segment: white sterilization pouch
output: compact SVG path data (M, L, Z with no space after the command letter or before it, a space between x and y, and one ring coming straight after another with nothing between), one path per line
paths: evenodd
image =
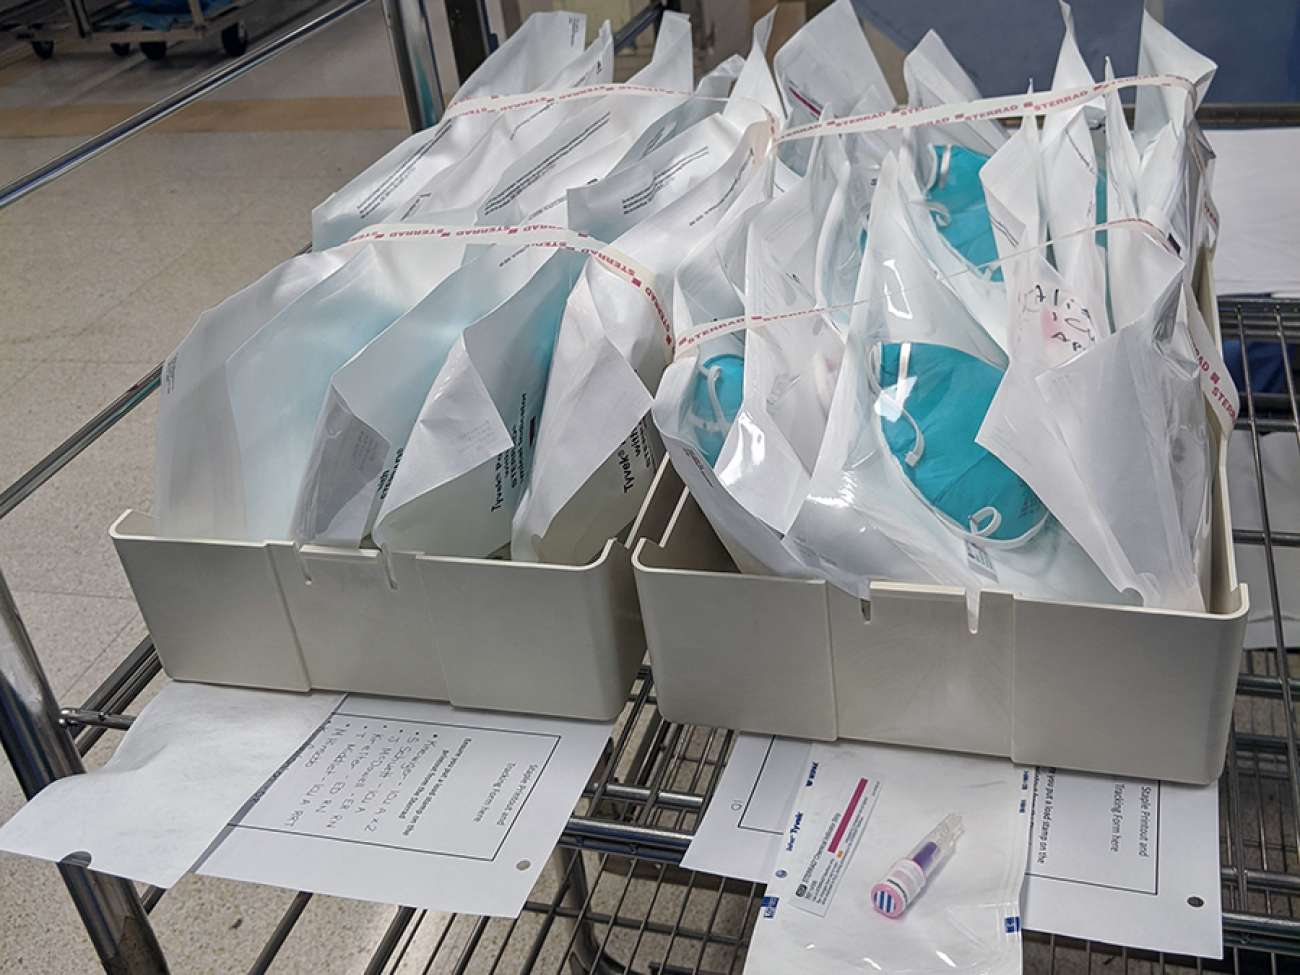
M297 256L281 264L202 315L165 362L160 383L153 513L158 533L165 537L218 538L243 525L243 493L238 468L211 461L237 455L229 401L224 380L224 363L244 341L297 298L344 265L356 248L339 248Z
M711 114L658 147L641 160L625 162L604 178L569 190L567 194L567 213L570 226L602 241L611 242L636 225L650 218L716 171L731 154L736 146L737 129L719 114Z
M681 335L698 324L741 315L744 311L743 295L748 229L751 222L772 197L771 179L760 177L749 181L717 228L694 246L675 271L673 293L673 325L675 334Z
M511 518L529 477L555 340L569 295L587 257L577 252L564 249L553 253L521 289L464 330L454 343L425 400L379 512L373 535L380 546L438 554L477 557L488 556L510 543ZM491 250L473 266L523 260L529 248L513 252L505 246Z
M821 450L806 499L786 539L815 570L849 592L868 599L871 580L934 581L975 591L990 586L1026 595L1097 602L1115 601L1118 594L1020 479L974 442L974 436L1008 361L943 280L939 280L900 215L897 172L903 164L891 157L885 161L872 212L859 296Z
M1031 795L1030 771L1002 760L879 745L815 743L787 821L785 838L766 888L745 963L746 975L787 975L794 972L843 975L877 972L886 975L1019 975L1022 969L1019 896L1024 877ZM902 916L886 916L897 911L906 897Z
M835 0L798 30L773 56L772 68L786 111L788 126L793 127L816 121L827 111L838 117L893 107L894 101L887 82L867 41L851 0ZM812 146L808 140L794 140L780 146L779 157L800 176L806 172Z
M903 69L908 95L908 105L914 107L930 107L978 100L982 95L973 81L956 60L938 34L931 29L904 59ZM936 144L954 143L967 145L986 155L993 155L1007 138L997 122L989 120L978 121L931 126L921 130L926 138Z
M790 577L810 577L814 575L786 549L779 535L743 507L719 480L710 460L716 443L702 444L702 419L712 419L707 387L710 378L704 365L723 355L743 356L746 342L736 332L702 344L696 350L675 360L665 371L654 400L653 418L672 464L741 572L756 574L774 573Z
M818 314L769 324L747 334L742 402L715 468L719 479L743 507L780 533L787 531L803 499L818 454L844 348L842 336L827 316ZM843 193L850 170L836 136L819 140L808 167L808 174L794 187L758 212L749 227L745 276L746 310L763 316L805 310L815 304L812 285L825 218L833 196Z
M453 271L414 306L335 371L318 418L309 459L295 506L293 537L299 541L354 547L370 532L408 438L431 386L464 328L510 300L551 256L548 250L527 247L513 260L501 260L514 254L512 248L492 259L491 247L481 257ZM464 244L448 244L448 260L455 260Z
M682 240L711 232L761 166L768 142L767 122L760 122L737 134L731 154L684 194L612 241L612 249L641 265L637 275L650 275L659 302L649 300L643 289L595 262L588 265L569 299L556 347L530 483L515 518L511 553L518 559L581 564L632 520L657 468L657 438L646 419L661 375L670 358L669 310L672 299L672 273L685 255ZM570 193L570 221L578 230L573 199ZM715 122L711 116L685 134ZM613 213L606 209L606 228L615 222Z
M1046 406L1054 417L1073 462L1069 475L1079 477L1099 520L1110 533L1128 572L1118 587L1136 590L1146 606L1204 612L1207 604L1213 454L1199 365L1187 331L1188 294L1179 277L1159 298L1150 313L1067 362L1036 377Z
M419 222L433 220L433 216L447 211L478 208L498 183L498 178L559 128L590 110L592 102L586 98L564 103L550 102L516 110L492 113L494 120L484 136L459 158L427 180L389 219ZM596 39L584 52L545 86L546 90L559 90L608 83L613 79L613 40L609 25L605 21ZM532 168L536 161L522 164L524 170ZM689 79L684 90L689 91Z
M409 274L396 249L367 246L330 277L298 299L248 339L230 357L224 368L237 450L233 458L212 457L209 463L230 463L238 468L243 485L244 523L241 530L221 537L254 540L292 538L292 516L297 493L310 456L316 420L335 371L420 299L442 275L449 272L459 258L455 247L443 248L444 267L433 265L420 274Z
M396 293L413 302L460 262L463 247L443 240L408 241L352 242L342 246L292 258L202 315L164 365L160 395L155 484L155 517L160 534L170 537L245 538L247 529L242 449L227 381L227 365L240 348L281 315L294 308L293 321L311 320L311 309L322 295L335 291L350 274L329 285L330 278L368 248L382 256L380 272L358 286L358 297L371 287L388 296L377 301L375 311L384 315ZM294 392L298 372L292 368L272 377L273 387ZM322 333L322 340L352 323L333 321ZM367 311L355 324L360 334L373 325ZM270 480L284 485L284 470ZM345 307L340 297L334 307Z
M1133 140L1141 161L1137 198L1144 215L1166 231L1182 253L1201 247L1217 230L1203 216L1207 208L1209 172L1214 156L1195 119L1195 112L1212 82L1217 66L1213 61L1186 45L1148 13L1144 12L1139 53L1139 73L1176 75L1192 83L1192 92L1180 87L1140 87L1136 94ZM1188 275L1193 272L1192 261L1188 260Z
M1066 278L1092 294L1105 293L1105 256L1094 235L1075 233L1102 221L1106 216L1098 212L1099 197L1104 202L1105 186L1099 183L1099 167L1089 125L1104 120L1104 102L1099 99L1076 108L1050 113L1043 118L1041 143L1042 161L1040 176L1048 235L1054 239L1053 249L1057 267ZM1065 30L1053 78L1053 88L1083 87L1095 82L1079 51L1069 4L1060 3ZM1093 309L1100 335L1110 333L1104 300Z
M566 120L523 156L506 167L478 205L476 223L484 225L536 220L541 212L551 212L548 222L557 222L553 204L563 199L566 188L580 186L605 176L654 121L682 99L669 96L658 97L641 94L616 94L590 102L579 114ZM693 51L689 18L680 13L666 12L661 21L651 62L629 81L633 84L681 92L684 98L693 87Z
M366 225L382 221L403 210L411 198L439 172L469 152L494 124L492 114L457 116L408 137L316 207L312 212L313 246L318 250L344 241ZM559 11L534 13L460 87L451 105L478 96L522 94L549 84L567 65L582 54L586 30L586 15Z
M976 168L981 155L962 142L933 143L926 127L904 133L899 152L898 182L910 231L935 268L989 336L1004 352L1007 346L1005 304L1005 292L1000 271L990 264L997 256L996 242L978 174L986 163ZM961 182L967 195L974 193L974 203L963 212L954 212L944 203ZM954 226L962 226L960 235L951 231Z

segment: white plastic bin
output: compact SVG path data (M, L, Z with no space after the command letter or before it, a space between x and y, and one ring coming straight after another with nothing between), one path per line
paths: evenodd
M149 515L127 510L111 528L112 538L166 672L175 679L292 690L327 689L447 701L458 706L605 720L618 716L646 651L629 551L640 536L661 534L681 484L666 466L625 542L611 539L596 560L584 567L431 556L293 544L287 541L245 542L158 538Z
M1210 613L1051 602L989 589L981 594L977 624L972 632L964 591L949 587L876 582L866 602L824 582L740 574L688 492L681 491L664 536L640 541L633 558L660 712L669 720L823 740L846 738L1006 756L1018 762L1192 783L1213 782L1223 767L1248 606L1247 589L1236 580L1226 486L1226 451L1220 449L1213 507L1213 563ZM1200 303L1217 337L1217 307L1207 284Z

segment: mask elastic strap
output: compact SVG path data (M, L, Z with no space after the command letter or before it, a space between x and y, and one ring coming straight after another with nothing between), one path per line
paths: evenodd
M942 189L946 187L946 183L950 170L953 148L951 144L946 144L940 156L937 183L938 188Z
M904 463L909 467L915 467L923 455L925 448L924 434L916 420L912 417L905 407L899 404L900 415L907 421L914 431L914 443L913 447L904 458ZM900 346L897 384L900 388L909 377L910 358L912 342L902 342Z
M697 367L706 380L706 390L711 408L714 412L714 420L709 420L693 414L689 417L689 422L694 426L700 429L711 432L725 432L729 427L724 410L717 394L717 385L722 373L721 367L716 365L706 368L701 365Z
M926 200L925 205L933 214L937 225L941 227L948 227L951 223L951 215L950 211L946 205L938 201L930 200Z
M999 511L992 506L984 506L969 517L969 529L971 534L978 538L984 538L993 534L1000 527L1002 519ZM979 527L979 522L983 519L987 519L987 523L983 527Z
M717 384L722 372L721 366L713 365L703 370L707 380L706 388L710 403L714 411L716 423L726 424L726 415L717 393Z

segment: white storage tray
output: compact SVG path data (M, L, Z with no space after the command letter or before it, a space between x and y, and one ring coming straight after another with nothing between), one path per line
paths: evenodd
M630 546L643 534L660 535L681 484L665 465L626 542L611 539L591 565L567 566L360 550L269 541L258 543L156 537L150 516L127 510L110 532L166 673L175 679L292 690L327 689L446 701L459 706L605 720L617 717L646 651L630 558Z
M867 602L824 582L740 574L688 492L682 491L661 541L648 537L637 544L633 561L661 714L673 721L824 740L846 738L1006 756L1017 762L1204 784L1217 779L1223 766L1248 607L1247 589L1237 581L1231 536L1224 450L1220 449L1212 517L1212 611L1204 614L1143 608L1061 603L990 590L982 591L973 631L963 590L933 585L874 583ZM1201 305L1217 337L1217 310L1212 294L1203 294Z

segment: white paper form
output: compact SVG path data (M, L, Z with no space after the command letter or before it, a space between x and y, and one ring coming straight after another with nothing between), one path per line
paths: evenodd
M54 861L73 855L71 862L161 887L173 886L191 867L245 801L308 736L316 730L341 700L340 694L299 694L176 682L168 685L144 708L103 769L58 780L44 789L0 829L0 849Z
M1180 954L1222 957L1219 875L1217 785L1198 787L1037 769L1038 802L1035 807L1024 891L1024 924L1027 929ZM800 756L807 756L810 743L743 733L736 737L731 757L683 863L712 873L759 882L768 880L781 847L781 836L741 826L749 795L766 797L762 812L770 821L780 796L786 795L786 818L798 783ZM1052 776L1050 802L1046 795L1048 774Z
M551 852L608 739L612 724L459 710L442 704L349 695L327 721L249 802L196 870L201 874L436 910L516 917Z
M1202 787L1090 775L1045 768L1037 769L1024 904L1024 924L1029 929L1154 950L1216 958L1222 957L1217 784Z
M792 804L812 745L807 741L749 734L736 735L732 750L707 811L699 823L693 840L682 860L682 867L761 883L771 876Z

